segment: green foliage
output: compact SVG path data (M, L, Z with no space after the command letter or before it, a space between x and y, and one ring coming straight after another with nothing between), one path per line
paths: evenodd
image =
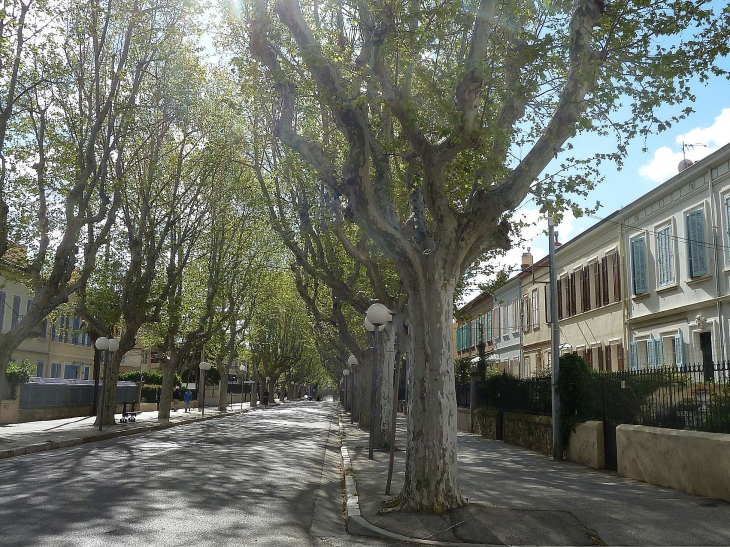
M585 360L578 355L570 353L560 356L558 386L560 397L561 429L561 439L564 446L568 445L570 433L576 424L584 420L582 409L588 405L590 391L586 389L591 373L591 369Z
M145 380L145 385L162 385L163 377L162 372L156 371L130 371L119 374L119 381L128 381L137 382L141 381L141 377L144 376ZM175 374L174 383L177 386L182 385L183 382L179 374Z
M720 433L730 433L730 384L725 384L719 391L712 394L710 398L709 409L701 428L704 431Z
M456 385L466 385L470 384L471 374L471 365L469 360L461 358L462 359L456 359L454 364L455 370L455 381Z
M6 371L6 378L8 383L12 386L16 386L27 383L34 375L36 370L35 366L30 363L26 358L22 363L18 364L12 361L8 363Z

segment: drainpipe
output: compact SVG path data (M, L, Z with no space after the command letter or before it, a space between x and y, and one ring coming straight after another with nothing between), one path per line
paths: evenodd
M709 189L711 222L712 229L716 287L716 306L718 321L720 342L719 353L720 360L727 360L725 349L724 318L723 320L721 297L722 299L721 272L721 261L723 257L720 252L720 247L718 241L715 197L714 196L712 180L711 169L708 169L707 176L709 181L708 185Z

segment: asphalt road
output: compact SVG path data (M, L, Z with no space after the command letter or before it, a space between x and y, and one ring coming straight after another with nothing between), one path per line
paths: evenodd
M348 536L344 529L336 429L331 427L332 403L299 402L224 418L105 441L8 459L0 462L0 546L112 546L249 545L333 547L390 545L394 543Z

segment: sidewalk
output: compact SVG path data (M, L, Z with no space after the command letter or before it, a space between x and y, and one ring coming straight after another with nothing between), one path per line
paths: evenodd
M399 415L394 470L390 497L384 494L390 453L375 450L374 460L368 460L368 433L349 423L349 415L342 413L340 419L343 461L347 495L348 529L351 534L376 536L428 544L455 545L730 545L730 502L696 496L619 477L615 473L594 470L572 462L558 462L539 454L472 434L460 433L458 439L459 480L462 492L469 500L469 505L440 516L433 516L398 512L382 513L387 501L399 493L403 483L406 427L404 416Z
M181 408L176 412L171 410L169 423L157 422L158 411L140 413L135 422L118 423L122 413L115 415L115 425L105 425L100 433L98 426L94 426L95 417L80 417L4 425L0 425L0 459L53 449L103 440L121 436L163 429L197 421L218 418L250 410L248 403L244 403L242 411L240 404L235 404L226 412L220 412L216 407L206 406L204 419L199 408L193 409L187 413Z

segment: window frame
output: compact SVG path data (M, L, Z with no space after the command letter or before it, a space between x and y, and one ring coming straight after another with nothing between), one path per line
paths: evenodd
M676 267L676 255L674 229L673 222L669 221L661 224L655 227L655 239L656 250L655 257L657 290L676 286L677 282ZM661 242L660 240L663 232L668 232ZM663 252L669 253L665 258Z
M641 296L649 292L648 282L647 261L647 235L643 232L630 238L631 271L632 291L634 296ZM639 252L637 248L640 241L642 248Z

